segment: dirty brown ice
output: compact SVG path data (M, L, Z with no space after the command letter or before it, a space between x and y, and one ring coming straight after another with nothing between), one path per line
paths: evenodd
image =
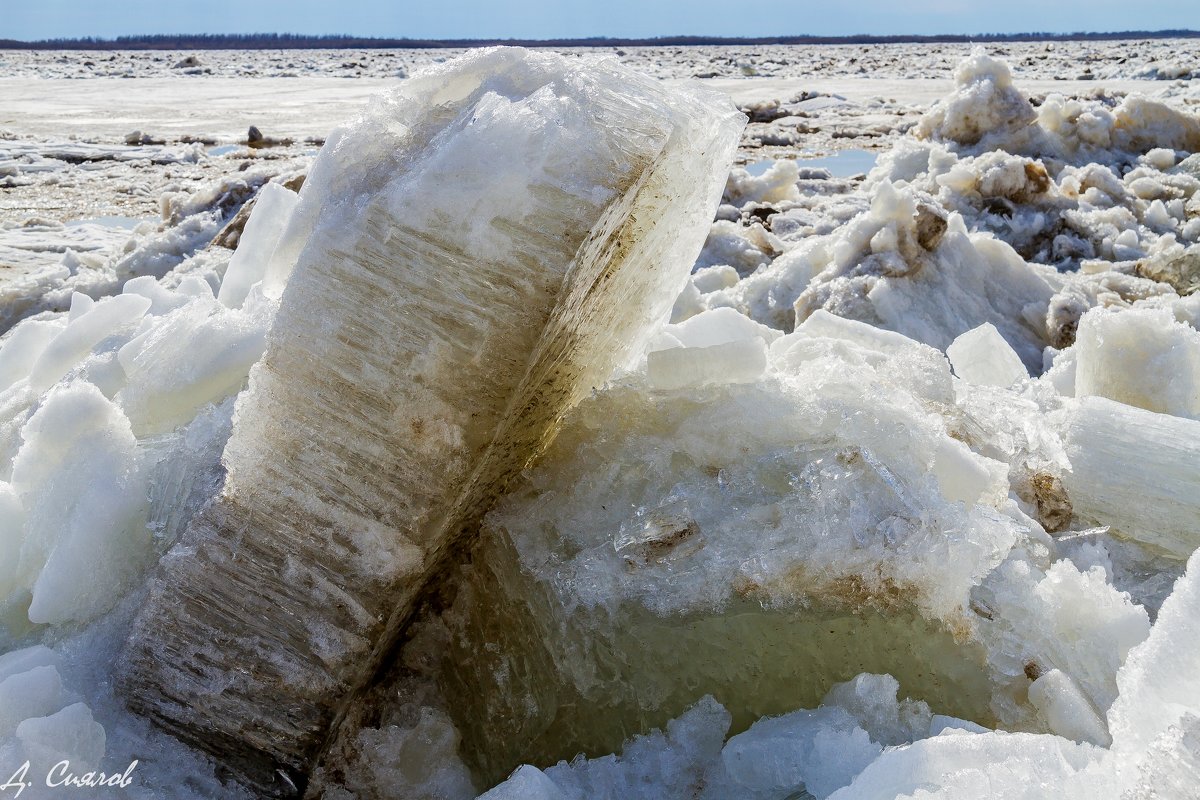
M271 258L264 285L284 287L268 346L237 406L235 429L223 455L225 487L163 560L127 645L120 685L131 707L214 757L242 782L267 796L303 795L309 772L347 709L389 657L419 594L464 547L496 495L550 441L563 414L642 344L651 325L668 311L701 247L744 121L726 100L698 89L668 88L616 64L501 48L467 54L377 100L363 116L333 135L315 163L283 238Z

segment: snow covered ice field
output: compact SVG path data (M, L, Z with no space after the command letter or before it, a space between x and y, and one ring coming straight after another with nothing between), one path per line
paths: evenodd
M0 52L0 782L28 760L35 779L64 757L76 773L133 771L127 785L75 790L74 797L577 798L1200 798L1200 275L1200 40L1046 44L575 50L564 54L355 51L147 53ZM67 795L33 784L22 797ZM249 125L274 142L250 147Z

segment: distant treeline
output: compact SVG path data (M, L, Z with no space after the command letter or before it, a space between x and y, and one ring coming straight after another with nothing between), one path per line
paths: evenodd
M179 50L308 49L463 48L506 44L536 47L606 47L732 45L797 45L1070 41L1188 38L1200 38L1200 31L1182 30L1060 33L1034 32L1011 34L943 35L888 35L740 37L677 36L637 39L598 37L575 39L460 39L444 40L358 37L345 35L253 34L210 34L125 36L109 39L91 37L72 39L50 39L30 42L0 39L0 49L51 50Z

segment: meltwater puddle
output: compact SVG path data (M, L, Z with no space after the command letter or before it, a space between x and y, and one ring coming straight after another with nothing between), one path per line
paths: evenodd
M801 168L826 168L834 178L846 178L867 173L874 167L878 156L877 152L860 149L847 149L825 156L809 158L804 156L795 160ZM776 160L763 160L746 165L745 169L752 175L762 175L774 164Z

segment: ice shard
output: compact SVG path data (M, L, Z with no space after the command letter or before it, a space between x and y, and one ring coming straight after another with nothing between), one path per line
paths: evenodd
M1069 422L1066 450L1072 467L1063 480L1077 516L1098 524L1110 526L1120 534L1151 545L1184 560L1200 545L1200 531L1196 524L1200 511L1200 421L1157 413L1099 397L1085 397ZM1138 470L1127 469L1127 464L1139 464Z
M263 795L298 795L332 728L391 651L419 594L434 574L458 552L498 493L551 440L564 413L644 342L652 324L666 315L703 243L744 120L724 98L698 89L665 86L606 60L577 59L508 47L474 52L406 82L328 139L265 271L262 291L282 294L264 357L254 368L222 460L227 473L222 493L190 526L162 563L126 647L122 687L130 705L211 754Z
M1123 309L1119 312L1103 308L1087 311L1080 320L1076 340L1076 364L1075 393L1077 397L1100 396L1150 411L1195 419L1200 418L1200 331L1180 321L1167 309Z

